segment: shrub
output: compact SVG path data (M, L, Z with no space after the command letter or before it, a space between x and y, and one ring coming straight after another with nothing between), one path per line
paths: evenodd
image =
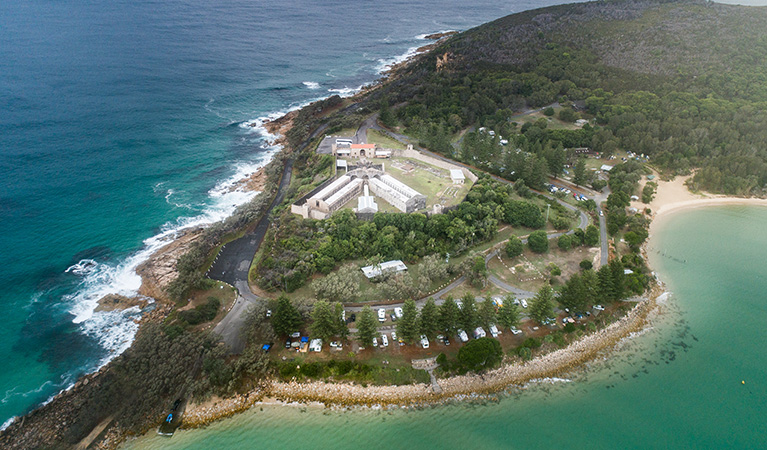
M579 265L582 270L588 270L593 268L593 264L592 261L585 259L581 261Z
M494 367L502 361L503 354L500 342L492 338L485 337L470 341L460 349L457 358L462 367L467 370L478 371Z
M548 237L545 231L539 230L531 233L528 238L528 245L533 252L540 253L544 253L548 251Z

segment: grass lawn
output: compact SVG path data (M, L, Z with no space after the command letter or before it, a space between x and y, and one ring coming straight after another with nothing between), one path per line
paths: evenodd
M424 195L427 196L426 209L431 209L433 205L440 204L447 206L456 205L462 201L471 188L472 183L468 182L462 185L453 185L447 170L438 168L410 158L393 158L387 162L387 173Z
M367 132L367 137L368 143L378 144L380 147L388 149L401 149L403 150L407 147L398 141L387 136L383 134L377 130L373 130L369 129Z
M545 116L542 111L532 113L521 116L512 117L512 121L517 122L520 126L527 122L534 122L544 117L548 122L547 129L561 129L574 130L582 128L572 123L564 122L558 119L559 111L563 108L559 107L553 109L555 110L555 116L549 117Z
M546 254L537 254L528 250L522 255L511 260L502 252L488 262L488 271L510 285L534 292L541 288L550 277L550 272L547 266L552 262L561 269L562 275L555 277L553 281L555 286L561 283L575 273L580 272L580 262L585 259L594 260L597 248L581 247L565 252L557 248L551 248Z

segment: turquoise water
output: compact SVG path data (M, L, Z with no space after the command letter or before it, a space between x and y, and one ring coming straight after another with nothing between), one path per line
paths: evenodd
M136 326L131 319L139 312L93 314L94 303L106 293L134 294L140 282L133 269L181 227L221 220L253 194L226 192L233 182L264 165L273 151L262 128L247 126L333 93L348 94L379 77L382 69L427 43L421 34L453 29L461 30L510 13L561 2L522 0L478 0L467 7L463 1L314 1L270 2L261 0L183 1L125 0L0 1L0 235L0 305L4 316L0 334L0 425L30 409L124 350L131 342Z
M767 208L719 207L684 212L668 218L653 238L652 263L674 296L662 305L663 312L650 329L623 342L615 352L565 381L542 382L507 394L498 401L485 404L460 404L413 411L331 411L320 408L263 406L215 424L203 430L181 431L171 439L150 435L128 444L128 448L149 449L321 448L326 449L386 448L503 449L594 448L600 449L695 448L764 448L767 405L767 357L762 340L767 319L767 272L763 262L767 247Z

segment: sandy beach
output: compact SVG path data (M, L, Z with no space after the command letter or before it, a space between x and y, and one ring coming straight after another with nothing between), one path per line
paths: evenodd
M656 195L649 205L637 201L631 202L631 206L640 211L646 208L651 208L653 221L650 226L650 234L657 230L664 219L675 213L686 210L712 206L735 205L762 206L767 207L767 199L755 198L736 197L706 193L693 193L684 185L692 176L675 177L672 181L653 180L658 184Z

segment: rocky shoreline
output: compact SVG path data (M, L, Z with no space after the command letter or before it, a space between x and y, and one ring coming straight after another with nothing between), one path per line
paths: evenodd
M216 400L213 404L193 405L188 408L185 416L183 428L197 428L246 410L265 398L270 398L283 405L298 403L305 404L320 404L326 407L416 407L440 404L451 400L482 397L498 393L515 386L519 387L535 380L558 377L571 373L611 349L623 339L644 328L658 310L657 298L665 293L661 285L655 287L650 298L640 302L622 318L602 329L582 338L565 348L553 351L524 363L512 362L483 374L455 376L437 380L442 393L434 393L432 386L423 383L398 386L364 386L352 383L338 383L321 381L305 382L289 382L273 381L243 396Z

